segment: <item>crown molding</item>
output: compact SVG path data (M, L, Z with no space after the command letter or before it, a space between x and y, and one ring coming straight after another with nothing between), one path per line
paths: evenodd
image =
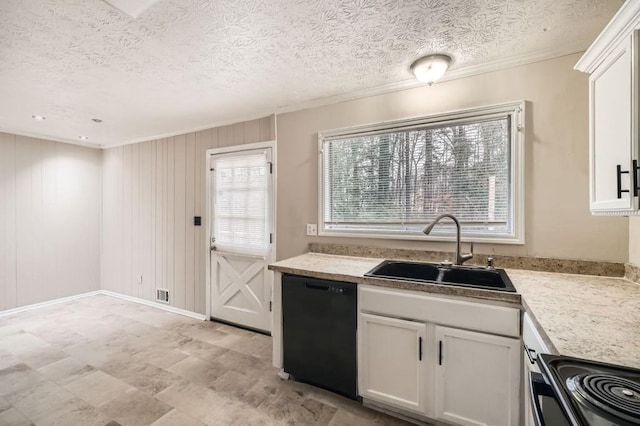
M627 0L608 24L576 64L574 69L591 74L595 69L617 44L635 28L640 27L640 1L636 0Z
M0 126L0 132L21 136L44 140L49 141L75 145L87 148L96 149L101 149L101 145L86 142L82 142L72 139L60 138L53 136L29 132L25 132L20 130Z
M558 58L585 51L577 45L570 48L559 49L555 48L524 55L519 55L486 63L455 69L450 69L441 80L434 84L439 84L445 82L516 67ZM280 114L314 108L347 101L421 87L428 85L413 79L403 81L339 95L315 99L307 102L280 107L275 112Z
M176 131L145 137L130 139L123 141L100 144L98 148L106 149L133 144L156 140L159 139L183 135L209 129L235 124L242 122L254 120L269 117L275 113L271 109L270 111L243 116L228 120L215 122L200 126L188 128Z

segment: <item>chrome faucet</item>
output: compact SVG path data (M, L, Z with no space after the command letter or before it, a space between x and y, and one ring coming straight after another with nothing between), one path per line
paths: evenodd
M456 246L455 261L455 265L462 265L466 261L473 257L473 242L470 242L470 253L466 254L461 254L461 227L459 222L457 218L451 214L446 213L442 214L435 218L433 222L423 229L423 234L429 235L435 226L440 220L444 218L448 218L452 219L455 224L456 228Z

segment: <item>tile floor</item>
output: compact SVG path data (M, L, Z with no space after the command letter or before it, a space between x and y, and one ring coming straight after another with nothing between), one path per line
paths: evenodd
M406 423L363 407L356 402L305 384L280 380L271 364L271 337L217 323L200 321L108 296L93 296L0 318L0 425L162 426L219 425L401 425Z

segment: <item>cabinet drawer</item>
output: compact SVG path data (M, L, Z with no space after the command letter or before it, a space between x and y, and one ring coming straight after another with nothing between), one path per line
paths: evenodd
M373 313L419 321L429 322L494 334L516 337L520 336L520 309L445 298L426 295L425 293L407 290L392 289L374 286L360 285L358 300L360 312Z

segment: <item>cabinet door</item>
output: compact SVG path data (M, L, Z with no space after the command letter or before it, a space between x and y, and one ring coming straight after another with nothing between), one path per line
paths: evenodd
M637 159L638 131L637 54L633 52L637 47L637 31L625 39L605 60L590 77L590 208L593 213L622 213L637 210L637 197L634 197L632 185L633 181L632 160ZM621 189L630 191L619 196L617 166L630 173L621 174Z
M426 379L425 375L426 331L427 324L367 314L360 314L358 334L359 346L359 366L358 370L360 395L369 399L415 412L425 414L425 387Z
M463 330L436 326L436 386L435 390L436 400L435 409L437 418L456 424L463 425L509 426L519 424L519 404L522 348L519 339L508 338Z

